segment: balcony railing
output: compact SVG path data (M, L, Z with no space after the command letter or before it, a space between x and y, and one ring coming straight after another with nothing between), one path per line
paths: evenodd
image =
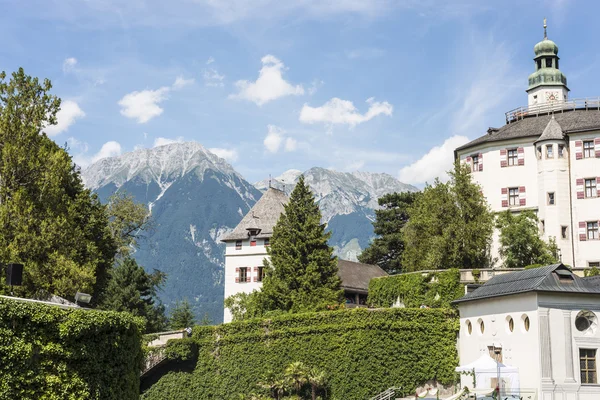
M563 100L523 107L520 107L505 113L506 119L506 124L511 123L529 116L536 116L557 113L561 113L566 111L579 110L600 110L600 97L595 97L589 98L572 99L564 101Z

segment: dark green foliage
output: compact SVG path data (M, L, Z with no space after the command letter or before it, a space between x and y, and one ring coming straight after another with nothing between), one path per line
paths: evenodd
M368 398L392 386L401 386L409 393L420 384L433 379L445 384L453 383L455 376L454 369L458 363L456 344L458 322L456 312L448 309L394 309L376 310L354 309L315 313L287 314L270 319L242 321L213 327L194 327L193 339L198 342L199 352L196 368L193 373L176 373L167 375L145 393L142 399L151 400L233 399L252 393L267 395L269 390L260 384L269 381L269 371L283 371L290 363L299 361L323 372L328 380L328 398L351 400Z
M533 264L549 265L558 262L556 242L552 240L548 244L540 237L540 233L537 216L531 211L524 211L516 215L509 210L498 214L497 220L497 226L500 231L500 255L503 260L503 266L507 268L521 268Z
M183 299L185 300L176 303L171 313L169 321L169 325L171 329L182 329L194 326L195 322L194 315L192 311L191 307L187 299Z
M594 266L589 269L584 270L584 274L587 278L587 276L596 276L600 275L600 269Z
M359 262L377 265L390 274L398 273L402 272L402 255L404 250L403 229L409 218L408 208L413 204L419 193L404 192L406 193L393 193L385 195L378 199L378 203L381 209L375 211L376 215L376 219L373 223L374 233L378 235L359 257Z
M133 258L125 258L117 263L111 272L109 282L101 304L101 308L108 310L129 312L136 316L144 317L146 320L145 332L157 332L165 329L167 325L164 307L157 299L157 289L161 286L165 279L165 275L161 272L156 270L152 273L148 273L140 266L136 262Z
M460 272L457 268L446 271L442 271L424 274L418 273L413 273L397 275L372 279L369 284L368 304L373 307L390 307L399 299L406 307L411 308L419 307L423 305L436 308L448 308L452 306L451 302L463 296L464 294L464 285L460 283Z
M23 69L19 69L8 82L4 73L0 73L0 262L20 262L24 264L24 286L15 289L16 294L27 297L43 297L50 293L72 299L77 291L95 294L101 293L106 284L106 279L116 250L109 231L104 207L82 184L79 173L66 150L57 145L43 133L44 128L56 123L56 114L60 108L60 99L50 94L51 84L47 79L42 83L24 73Z
M139 398L139 378L141 362L141 320L125 313L103 312L88 310L66 310L53 306L0 299L0 399L38 400L42 399L115 400L133 400Z
M337 274L337 258L333 256L333 249L327 242L332 233L325 233L325 227L321 222L321 213L308 186L304 183L304 179L301 175L292 193L289 201L273 230L273 234L268 252L270 259L264 261L266 272L261 291L257 293L260 312L266 312L275 310L295 312L324 310L329 305L342 303L343 293L340 287L341 281Z
M165 356L170 360L180 362L192 361L198 358L198 349L197 342L191 338L185 338L183 339L178 339L170 340L165 348Z
M468 166L456 163L453 171L449 172L451 178L447 184L436 180L433 186L428 185L409 209L410 218L404 228L405 251L403 252L402 265L405 272L412 271L456 268L484 268L490 263L489 251L491 244L493 228L493 217L478 185L473 183Z

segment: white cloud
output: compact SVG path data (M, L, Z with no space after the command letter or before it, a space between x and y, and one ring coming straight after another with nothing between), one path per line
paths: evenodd
M73 71L74 70L77 63L77 59L72 57L68 58L67 58L63 61L63 65L62 67L63 71L65 74Z
M348 164L344 167L345 170L350 172L357 171L363 168L365 164L365 161L363 160L357 160Z
M217 69L213 68L208 68L203 71L203 78L206 86L213 87L224 87L224 80L225 76L218 73Z
M86 115L84 112L75 101L67 100L61 103L61 108L58 112L56 117L57 119L57 124L48 126L49 127L44 128L44 132L51 137L57 135L63 131L67 131L70 126L75 123L76 119L82 118Z
M174 139L167 138L161 137L155 138L154 142L153 147L157 147L166 145L174 143L180 143L184 141L184 138L180 136Z
M87 143L79 140L74 137L70 137L66 140L70 150L72 151L76 150L81 153L85 153L88 151L89 147Z
M283 135L285 132L284 130L276 126L272 125L268 125L268 131L267 135L264 140L264 145L268 151L272 153L276 153L279 149L283 140Z
M276 99L290 95L300 95L304 94L304 88L300 85L293 85L284 80L282 75L285 68L284 64L278 59L272 55L266 55L261 60L263 66L260 71L258 79L254 82L243 80L237 81L235 84L239 91L237 94L230 95L230 98L247 100L251 101L260 106Z
M215 60L211 55L206 62L206 65L210 65L211 63L215 62Z
M353 127L359 124L370 120L379 115L384 115L391 116L393 111L393 106L387 102L376 102L374 98L370 98L365 101L369 104L369 108L365 114L361 114L356 108L351 101L333 98L322 106L318 107L312 107L306 104L302 108L299 118L301 122L311 124L320 122L333 125L336 124L346 124Z
M180 89L186 86L188 86L194 83L195 83L195 79L191 78L190 79L186 79L182 76L178 76L175 81L173 85L173 89Z
M69 138L68 142L72 150L77 148L80 152L73 157L73 161L81 167L85 167L103 158L117 156L122 153L122 147L117 141L109 141L103 144L100 150L92 156L87 156L88 148L87 143L83 143L74 138Z
M230 162L235 162L238 158L238 154L237 150L233 149L217 148L209 148L209 152L210 151L219 157L224 159Z
M292 152L296 150L298 144L296 140L290 137L288 137L285 142L285 145L284 150L287 152Z
M121 145L115 141L109 141L102 145L101 149L91 158L92 162L95 162L103 158L112 157L120 155L122 151Z
M153 118L162 114L163 110L158 104L166 99L169 91L169 87L162 87L156 90L151 90L135 91L125 95L118 103L121 107L121 114L126 117L136 119L138 123L145 123Z
M401 182L415 184L427 182L432 182L436 177L443 181L448 181L447 171L451 169L454 161L454 150L458 147L468 142L468 137L456 135L445 140L441 146L434 146L423 156L418 160L411 164L402 168L399 172L399 179Z

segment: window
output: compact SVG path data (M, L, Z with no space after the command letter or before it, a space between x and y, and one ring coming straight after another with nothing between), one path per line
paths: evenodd
M565 146L560 144L558 146L558 158L564 158L565 154Z
M255 247L257 243L255 239L252 239L250 242L250 246Z
M592 139L588 141L583 141L583 157L586 158L591 158L595 157L594 147L594 143Z
M472 158L472 171L474 172L479 171L479 156L477 155L473 155Z
M585 310L581 310L577 315L575 319L575 326L577 330L581 332L585 332L594 333L596 329L597 325L597 320L596 316L593 312Z
M585 196L586 198L597 197L597 193L596 180L595 178L591 178L589 179L585 179Z
M511 166L518 165L518 153L517 149L508 149L507 152L508 161L508 165Z
M538 59L537 62L537 69L541 69L542 68L542 64L541 59ZM537 98L537 94L536 96L535 94L534 99Z
M536 152L538 160L539 159L543 158L542 157L542 153L541 146L537 146Z
M466 323L468 335L471 335L472 333L472 324L468 319Z
M239 268L239 274L238 278L239 283L243 283L247 282L248 274L248 268L246 267L243 267Z
M555 193L553 192L548 192L547 195L547 204L550 205L555 205Z
M596 261L598 262L588 262L588 267L592 268L596 267L594 268L600 268L600 262Z
M561 226L561 235L562 239L567 239L568 237L568 227L566 226Z
M267 238L265 239L264 240L264 246L266 247L270 246L270 240L271 239Z
M530 321L528 316L524 315L523 316L522 318L523 322L523 328L525 332L528 332L530 328Z
M596 349L579 349L580 362L581 384L597 384L596 367Z
M547 159L554 158L553 151L553 145L547 145L546 148L546 157Z
M599 239L598 230L598 221L594 221L590 222L587 222L587 239L590 240L595 240Z
M256 281L258 282L262 282L264 278L265 274L264 267L260 266L261 267L257 267L257 277Z
M552 58L546 58L545 61L546 67L551 68L552 66Z
M555 61L556 65L556 69L559 69L559 61L558 57Z
M485 330L485 326L483 320L479 320L480 333L483 334Z
M518 206L519 204L519 188L509 188L509 205L512 206Z
M235 249L237 250L241 250L242 248L242 242L241 240L237 240L235 243Z
M509 332L513 332L514 330L514 322L513 318L509 316L508 318L507 316L507 325Z

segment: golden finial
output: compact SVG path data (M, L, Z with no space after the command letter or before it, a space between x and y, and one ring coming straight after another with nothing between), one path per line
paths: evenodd
M544 30L544 39L547 39L547 21L545 17L544 19L544 26L543 24Z

